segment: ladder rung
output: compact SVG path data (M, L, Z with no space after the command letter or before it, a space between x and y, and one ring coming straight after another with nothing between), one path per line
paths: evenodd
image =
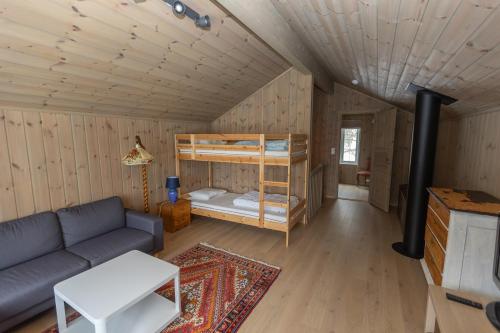
M277 187L288 187L288 183L287 182L269 181L264 181L264 186Z
M264 205L270 206L277 207L287 208L288 206L288 204L286 203L282 203L274 201L264 201Z

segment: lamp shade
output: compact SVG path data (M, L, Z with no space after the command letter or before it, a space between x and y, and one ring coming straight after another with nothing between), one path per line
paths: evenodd
M127 155L122 158L122 164L131 166L138 165L144 165L151 164L154 158L151 154L147 152L142 144L139 136L136 136L136 143L135 148L132 149Z
M166 188L171 189L176 189L180 187L180 184L179 177L173 176L168 176L166 182Z

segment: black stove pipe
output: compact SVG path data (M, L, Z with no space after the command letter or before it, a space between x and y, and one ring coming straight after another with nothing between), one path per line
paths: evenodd
M410 173L406 214L406 219L403 242L393 243L393 249L401 254L411 258L420 259L424 256L425 235L426 215L429 195L426 188L432 185L435 156L437 140L440 110L441 103L443 102L443 96L430 90L419 90L417 93L415 119L412 148Z

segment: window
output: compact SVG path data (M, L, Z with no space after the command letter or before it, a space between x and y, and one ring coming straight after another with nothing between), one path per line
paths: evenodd
M358 164L360 135L360 128L341 128L341 145L340 164L351 164L356 165Z

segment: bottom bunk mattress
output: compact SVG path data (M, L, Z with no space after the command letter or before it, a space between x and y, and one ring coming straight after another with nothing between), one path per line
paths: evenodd
M259 210L251 208L245 208L239 207L234 205L233 201L238 198L242 196L241 194L227 192L223 194L218 195L208 200L199 200L191 199L191 206L194 208L199 208L241 216L259 218ZM287 213L267 212L263 215L266 220L278 223L286 223L287 219L286 214ZM295 207L292 205L291 209Z

